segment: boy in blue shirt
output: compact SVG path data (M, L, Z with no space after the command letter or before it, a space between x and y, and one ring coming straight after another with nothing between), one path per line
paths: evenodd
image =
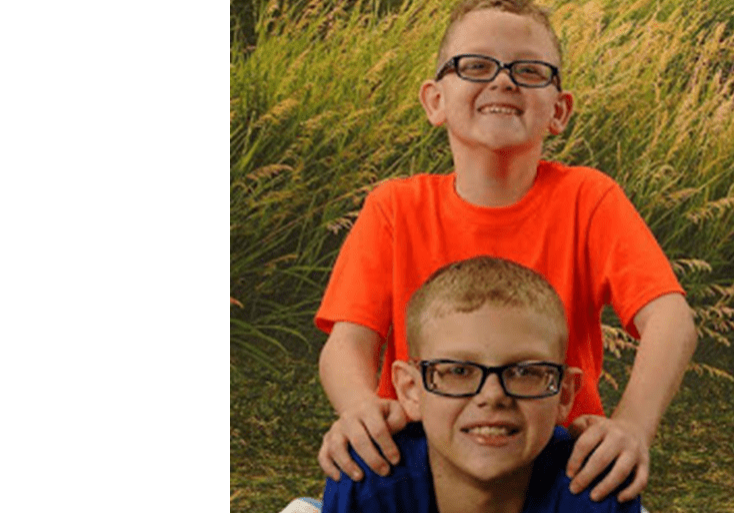
M393 362L392 375L399 402L412 422L395 437L402 459L385 478L374 472L352 451L365 476L361 481L354 481L344 474L338 482L328 479L324 495L323 513L378 513L405 512L476 513L621 512L640 512L639 497L622 504L613 495L600 502L591 501L588 490L572 495L565 469L574 443L564 428L558 426L568 415L581 379L581 369L564 366L568 331L563 303L548 282L539 273L507 260L481 256L447 265L435 272L413 295L407 305L407 336L411 360Z

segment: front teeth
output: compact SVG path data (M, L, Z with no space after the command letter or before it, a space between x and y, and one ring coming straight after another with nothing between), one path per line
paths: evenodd
M516 115L520 112L516 109L508 107L491 106L487 107L483 107L479 112L486 113L497 114Z
M475 434L483 436L508 436L511 434L511 430L509 428L501 426L478 426L467 430L468 433Z

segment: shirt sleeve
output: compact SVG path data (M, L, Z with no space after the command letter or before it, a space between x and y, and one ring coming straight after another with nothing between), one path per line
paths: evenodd
M367 327L386 337L391 324L393 232L388 212L390 205L389 182L376 189L367 196L363 208L342 247L336 261L320 307L315 318L316 327L329 334L335 322L346 321Z
M587 249L595 299L599 307L610 303L625 327L633 336L640 337L633 323L634 315L645 305L656 298L669 293L684 293L673 271L669 261L650 230L618 184L613 183L601 198L590 217Z

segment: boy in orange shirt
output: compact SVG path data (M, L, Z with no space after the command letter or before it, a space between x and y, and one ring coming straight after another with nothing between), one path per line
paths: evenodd
M644 489L648 476L649 448L663 412L675 393L697 342L690 308L662 250L619 186L600 171L540 160L545 135L562 133L573 110L573 96L561 88L561 49L545 13L529 0L468 0L456 7L440 46L438 73L422 84L419 97L431 124L446 127L456 169L449 175L419 175L382 184L370 194L339 255L315 323L329 335L319 360L322 384L339 417L325 437L318 459L326 474L338 480L339 468L357 480L362 472L348 454L349 444L375 472L385 475L400 456L390 435L404 427L406 420L389 377L393 361L408 359L405 329L405 306L410 296L431 273L447 263L483 254L509 259L538 271L552 284L564 302L570 330L567 364L583 369L584 379L567 424L572 432L580 433L567 467L573 493L582 491L611 464L611 469L591 492L591 499L601 500L633 474L632 482L617 495L620 501L630 500ZM598 390L603 354L600 314L605 304L611 304L629 332L641 340L628 386L610 418L604 417ZM380 380L376 380L383 340L387 342Z

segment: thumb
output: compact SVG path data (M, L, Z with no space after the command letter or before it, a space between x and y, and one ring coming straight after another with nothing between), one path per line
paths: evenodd
M568 427L569 432L573 438L577 438L585 431L594 424L598 422L597 416L586 414L588 415L582 415L576 418Z
M408 419L405 411L398 401L392 400L388 405L388 413L386 417L386 422L391 434L393 434L401 430L406 426Z

